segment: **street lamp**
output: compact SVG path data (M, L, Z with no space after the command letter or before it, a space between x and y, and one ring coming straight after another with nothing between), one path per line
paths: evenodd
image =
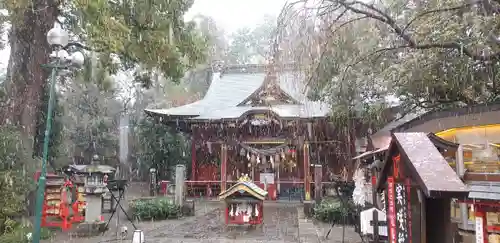
M44 136L42 166L40 176L38 180L38 184L36 200L36 213L33 237L33 243L40 243L41 224L44 196L45 191L47 167L49 147L50 136L52 125L53 112L54 106L55 92L56 76L59 70L68 69L82 66L84 62L84 55L80 52L74 52L73 54L69 55L67 51L63 49L68 45L69 39L68 33L61 28L55 27L50 30L47 34L47 41L54 51L50 56L52 62L41 65L51 69L49 99L47 114L46 127Z

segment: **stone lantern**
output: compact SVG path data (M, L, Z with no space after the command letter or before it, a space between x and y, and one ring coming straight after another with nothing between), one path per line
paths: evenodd
M100 166L99 155L94 155L92 161L91 165L86 166L84 170L85 174L85 185L84 185L86 197L86 207L85 222L91 223L101 221L102 195L107 191L105 178L107 177L107 174L111 173L114 168L107 166Z

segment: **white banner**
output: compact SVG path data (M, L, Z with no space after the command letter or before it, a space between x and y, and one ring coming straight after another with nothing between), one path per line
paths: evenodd
M485 236L483 234L483 221L482 217L475 217L475 227L476 243L484 243L484 238Z

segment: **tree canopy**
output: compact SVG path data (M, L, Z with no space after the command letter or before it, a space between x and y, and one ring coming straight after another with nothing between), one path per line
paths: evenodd
M11 24L9 39L11 53L5 82L1 109L0 124L12 124L20 126L24 134L33 137L44 85L49 73L39 65L49 62L48 57L51 50L46 41L46 33L57 22L70 31L73 48L79 47L97 53L97 58L103 68L99 70L106 74L97 80L102 83L106 77L115 73L119 70L129 70L134 72L135 80L149 85L155 73L159 73L171 81L178 82L184 75L185 71L203 61L206 55L205 43L194 23L184 21L184 14L193 4L193 0L166 0L143 2L127 1L77 0L59 1L43 0L39 1L21 0L7 0L0 3L0 8L6 9L9 14L2 19Z
M309 32L310 37L299 39L302 43L316 48L295 58L312 63L309 70L316 97L322 97L332 104L333 109L341 108L345 110L367 110L389 104L395 96L408 113L419 109L439 109L451 106L460 106L499 101L500 96L498 68L500 64L500 20L498 16L500 9L500 1L459 1L455 0L437 1L376 1L372 2L337 0L328 0L312 7L303 8L296 4L280 17L286 20L300 16L303 22L313 22L314 28ZM315 58L306 55L311 53Z

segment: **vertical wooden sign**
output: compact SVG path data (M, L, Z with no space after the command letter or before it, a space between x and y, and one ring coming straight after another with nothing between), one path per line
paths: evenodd
M476 212L475 223L475 229L476 243L482 243L486 242L485 239L486 239L484 233L483 217L487 216L481 212Z
M396 226L397 224L396 230L397 234L396 238L398 243L410 243L408 221L409 223L408 216L408 206L407 189L405 183L395 183L395 196Z
M395 197L395 182L394 177L391 176L387 178L388 189L387 187L388 210L388 214L387 212L388 219L389 235L390 243L397 243L396 238L397 231L396 230L396 218Z
M411 197L411 180L410 178L406 178L405 180L407 196L407 208L408 222L407 226L408 226L409 239L409 243L412 243L412 216Z

